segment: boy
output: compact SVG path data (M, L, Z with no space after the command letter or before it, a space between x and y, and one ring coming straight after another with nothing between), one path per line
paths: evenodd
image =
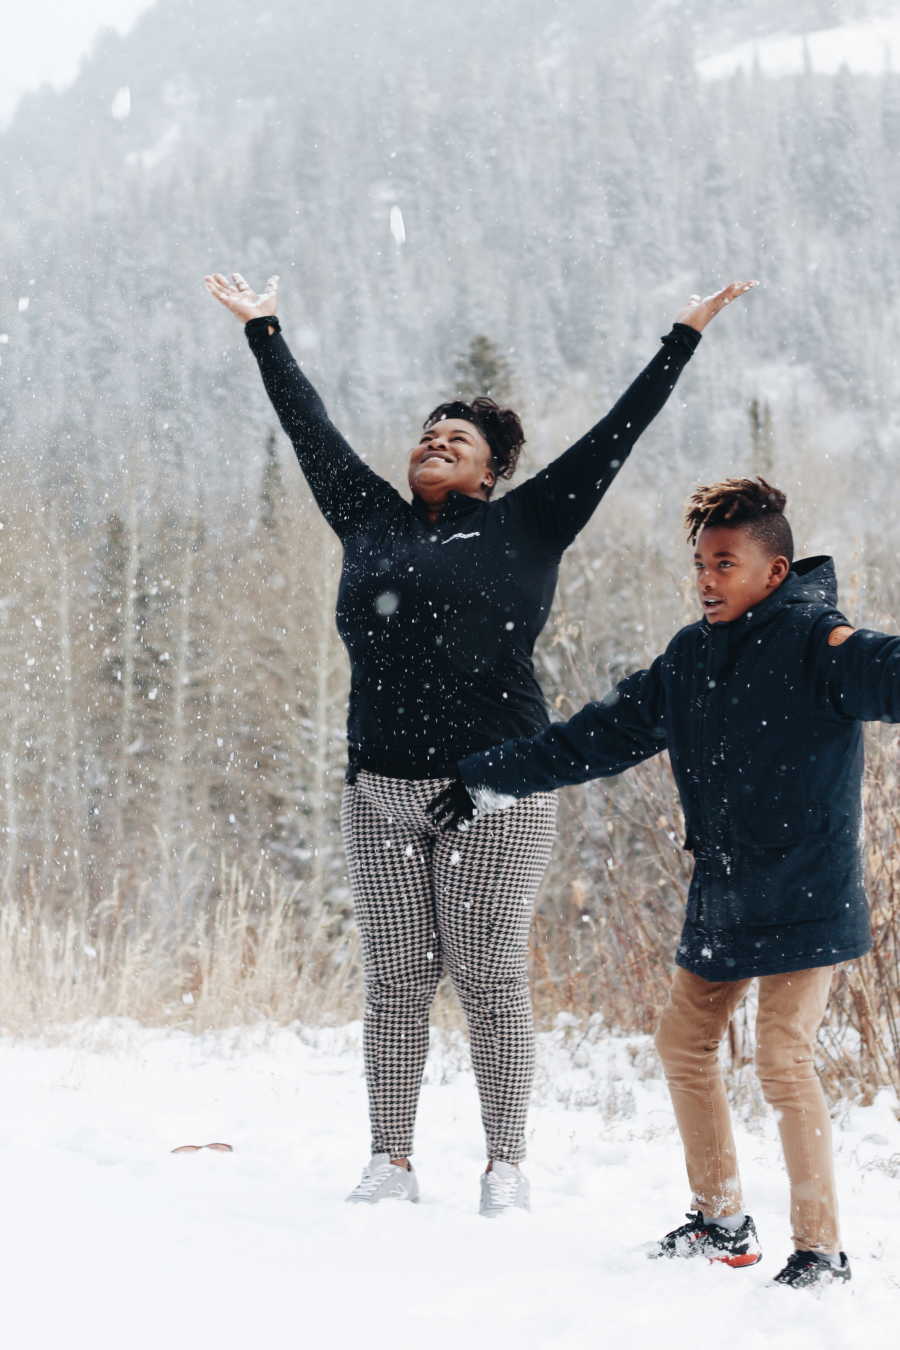
M794 1288L851 1278L846 1254L840 1249L828 1110L814 1066L814 1046L836 964L863 955L871 946L860 849L863 720L900 721L900 638L853 628L836 608L834 564L825 556L793 563L793 542L782 493L762 480L733 479L695 491L685 514L704 619L681 630L648 670L629 675L604 699L531 738L516 739L460 761L459 778L430 804L436 824L463 827L476 811L495 810L531 793L617 773L667 748L681 800L694 869L669 1003L656 1036L683 1142L693 1201L687 1223L664 1236L655 1255L677 1257L702 1255L737 1268L762 1258L753 1220L745 1213L718 1053L728 1022L754 977L759 979L757 1067L765 1097L776 1111L790 1183L794 1252L774 1279Z

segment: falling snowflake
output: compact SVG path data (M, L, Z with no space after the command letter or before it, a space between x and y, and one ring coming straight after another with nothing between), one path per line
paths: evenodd
M398 246L402 246L406 241L406 230L403 215L400 207L396 204L391 207L390 214L390 231L395 242Z
M395 592L389 591L385 591L377 596L375 602L375 609L381 615L388 616L394 613L398 607L399 603L399 597Z
M127 85L118 89L111 103L110 111L113 118L120 121L125 119L130 115L131 107L131 98L130 89Z

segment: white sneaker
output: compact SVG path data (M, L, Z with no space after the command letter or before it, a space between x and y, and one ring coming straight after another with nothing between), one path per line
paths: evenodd
M392 1163L388 1153L374 1154L364 1169L359 1183L346 1198L347 1202L374 1204L390 1197L416 1202L420 1199L416 1175L411 1167L407 1168Z
M517 1166L500 1161L494 1161L490 1170L482 1174L481 1183L480 1215L487 1217L496 1217L513 1209L530 1210L530 1186L528 1180Z

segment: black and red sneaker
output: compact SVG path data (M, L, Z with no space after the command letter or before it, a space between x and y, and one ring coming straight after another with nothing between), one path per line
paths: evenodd
M851 1280L851 1271L846 1253L839 1253L840 1265L833 1264L829 1258L813 1251L796 1250L788 1259L783 1269L774 1276L774 1282L796 1288L808 1287L827 1283L833 1280L847 1281Z
M747 1215L739 1228L733 1232L713 1222L706 1222L701 1212L691 1212L686 1215L689 1222L670 1232L657 1244L657 1249L649 1253L654 1257L673 1257L684 1258L701 1257L736 1268L755 1265L761 1260L762 1254L752 1216Z

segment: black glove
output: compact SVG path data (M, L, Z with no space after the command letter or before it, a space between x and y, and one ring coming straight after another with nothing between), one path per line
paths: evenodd
M475 815L475 806L462 780L457 778L453 780L449 786L435 796L426 806L426 811L438 829L448 830L465 828Z

